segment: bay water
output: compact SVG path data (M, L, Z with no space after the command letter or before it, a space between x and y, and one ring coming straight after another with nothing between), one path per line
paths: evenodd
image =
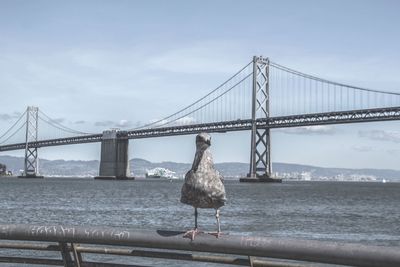
M280 184L256 184L242 183L227 179L225 183L228 200L227 205L221 208L221 226L224 233L257 236L324 240L386 246L400 246L400 183L356 182L284 182ZM101 226L156 230L160 229L184 231L194 227L194 208L180 203L180 192L183 180L155 180L111 181L77 178L56 178L34 179L0 178L0 224L51 224ZM199 209L199 229L207 231L216 231L214 210ZM144 258L140 263L154 265L160 261ZM171 262L169 266L181 266L175 262ZM2 250L1 256L9 252Z

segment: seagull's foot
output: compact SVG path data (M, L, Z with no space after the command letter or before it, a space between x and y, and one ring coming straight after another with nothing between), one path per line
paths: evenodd
M200 231L196 228L195 229L187 231L183 236L183 238L189 238L193 241L196 235L197 235L202 232Z
M216 237L216 238L220 238L222 235L226 235L226 234L219 231L215 232L209 232L207 233Z

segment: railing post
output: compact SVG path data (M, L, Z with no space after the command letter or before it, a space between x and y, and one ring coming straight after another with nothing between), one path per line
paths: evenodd
M59 242L59 245L63 261L64 265L64 267L75 267L69 251L67 243L61 242Z
M78 244L71 243L71 251L72 249L75 265L75 267L81 267L82 257L81 253L77 251L76 247L77 245Z
M246 178L241 178L240 182L281 182L281 179L272 179L271 147L270 128L261 128L257 127L257 119L261 118L268 119L270 116L270 100L269 87L270 83L269 74L269 59L255 56L253 59L253 72L252 95L252 118L250 160L250 169Z

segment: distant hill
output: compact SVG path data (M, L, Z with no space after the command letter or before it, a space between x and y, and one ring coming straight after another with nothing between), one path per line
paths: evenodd
M307 165L280 163L273 163L273 171L286 179L304 179L304 177L310 177L317 180L334 180L338 177L343 180L354 180L354 177L374 177L379 180L384 179L395 181L400 181L400 170L380 169L359 169L337 168L326 168ZM99 165L99 160L86 161L76 160L51 160L39 159L39 169L41 174L47 176L94 176L98 175ZM186 172L191 168L191 163L180 163L165 161L167 162L154 163L143 159L135 158L130 161L130 169L134 176L141 177L145 176L146 170L152 169L156 167L161 167L166 168L175 172L177 176L183 177ZM218 163L214 165L224 177L241 177L247 175L250 165L246 163L230 162ZM24 157L0 156L0 163L5 164L8 170L11 170L16 176L23 169L24 163Z
M5 156L0 155L0 163L1 163L7 166L7 170L9 170L13 172L14 173L19 170L22 169L23 169L24 163L24 158L21 157Z

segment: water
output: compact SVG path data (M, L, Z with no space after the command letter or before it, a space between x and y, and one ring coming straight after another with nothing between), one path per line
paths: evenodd
M226 189L229 203L221 209L222 231L232 234L238 234L336 241L386 246L400 246L400 183L317 182L285 182L281 184L250 184L233 181L226 181ZM138 229L154 229L184 230L192 228L194 223L193 208L179 202L182 181L152 180L120 181L102 181L90 179L24 179L2 178L0 182L0 224L20 223L34 224L96 225L123 227ZM215 230L214 210L199 210L199 227L204 230L211 231Z

